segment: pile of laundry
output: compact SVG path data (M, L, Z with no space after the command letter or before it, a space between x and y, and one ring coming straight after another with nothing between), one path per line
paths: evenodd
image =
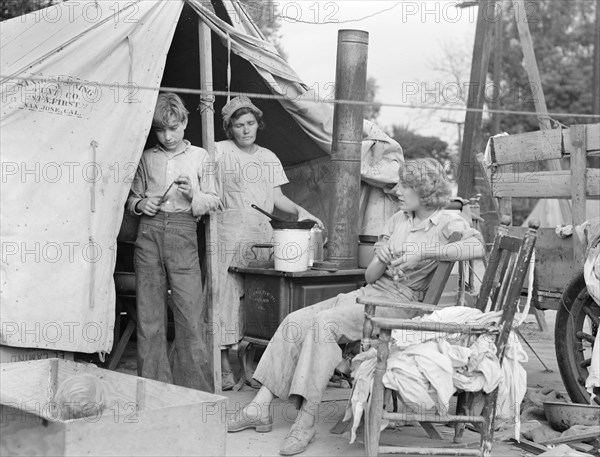
M383 380L385 387L397 391L401 410L417 413L436 412L441 415L448 415L450 398L458 390L491 392L498 387L497 417L515 423L515 437L519 437L520 432L519 411L527 386L526 372L522 364L528 361L528 357L514 332L510 332L502 366L497 358L494 339L488 335L463 335L443 333L394 330L392 334L393 342ZM377 350L372 348L354 357L352 365L354 387L344 420L353 420L350 442L354 442L363 412L367 411L372 390L374 371L377 360ZM414 318L413 321L461 324L490 324L498 322L501 312L484 313L474 308L454 306L441 309L423 317Z

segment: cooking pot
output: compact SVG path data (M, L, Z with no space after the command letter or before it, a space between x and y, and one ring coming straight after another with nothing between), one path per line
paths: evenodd
M286 229L297 230L310 230L317 222L312 220L292 221L286 221L264 210L256 205L252 204L251 207L257 210L270 218L270 224L274 230L282 230Z
M311 228L317 223L311 220L306 220L294 222L285 221L253 204L250 206L257 210L270 218L270 223L273 229L274 251L274 267L276 270L289 272L298 272L307 271L309 266Z
M374 245L378 240L378 236L368 235L359 235L358 258L358 268L367 268L371 262L374 257L375 253L375 249Z

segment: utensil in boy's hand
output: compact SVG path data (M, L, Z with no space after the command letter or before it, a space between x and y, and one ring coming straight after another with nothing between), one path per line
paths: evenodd
M189 200L191 201L193 197L193 194L191 180L189 176L185 174L180 174L175 180L175 182L178 186L178 191Z
M173 181L164 193L160 199L158 203L159 207L165 200L167 195L173 186L174 185L175 185L177 180Z

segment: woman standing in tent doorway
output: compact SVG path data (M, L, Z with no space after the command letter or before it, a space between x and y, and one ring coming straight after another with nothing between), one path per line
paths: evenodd
M252 256L250 248L253 244L271 242L272 231L268 218L251 207L252 203L270 212L275 208L303 220L308 219L316 221L319 226L324 226L320 220L285 196L280 187L288 182L280 160L273 152L256 144L257 131L264 128L263 113L246 96L232 98L222 109L223 125L228 140L216 143L217 189L222 201L223 211L217 213L218 225L218 247L219 267L221 354L223 390L231 390L235 384L228 355L229 348L239 342L243 335L242 311L240 307L240 299L243 294L243 276L228 271L230 264L245 265Z

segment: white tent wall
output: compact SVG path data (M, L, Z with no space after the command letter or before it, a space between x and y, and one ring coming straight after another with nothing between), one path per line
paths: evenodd
M2 248L1 271L0 343L12 346L45 348L81 352L111 351L115 302L113 276L117 233L120 240L135 238L135 223L121 226L124 203L142 150L155 139L148 137L158 86L200 89L197 20L203 20L211 29L214 89L287 96L285 100L254 99L265 114L268 130L259 134L259 143L275 151L294 179L283 191L326 222L332 175L327 165L331 148L333 106L319 101L262 35L236 2L212 2L217 11L207 10L208 3L196 0L142 1L130 2L77 1L63 3L2 23L0 60L2 101L0 147L2 164L1 223ZM362 233L375 233L396 208L380 189L384 184L397 181L397 170L403 159L401 147L373 124L365 121L362 170L363 188L361 199ZM203 97L180 92L191 112L186 136L195 144L202 144L197 107ZM217 95L213 108L219 114L227 98ZM215 115L215 139L223 139L219 116ZM227 79L227 62L231 62L232 80ZM226 54L229 35L232 53Z
M115 242L123 214L122 209L150 127L158 90L135 90L128 82L144 87L159 87L168 49L183 2L109 2L79 1L59 4L6 22L2 24L0 151L2 159L1 226L2 249L1 270L1 342L10 346L43 348L82 352L111 351L115 308L115 294L112 276L115 262Z

